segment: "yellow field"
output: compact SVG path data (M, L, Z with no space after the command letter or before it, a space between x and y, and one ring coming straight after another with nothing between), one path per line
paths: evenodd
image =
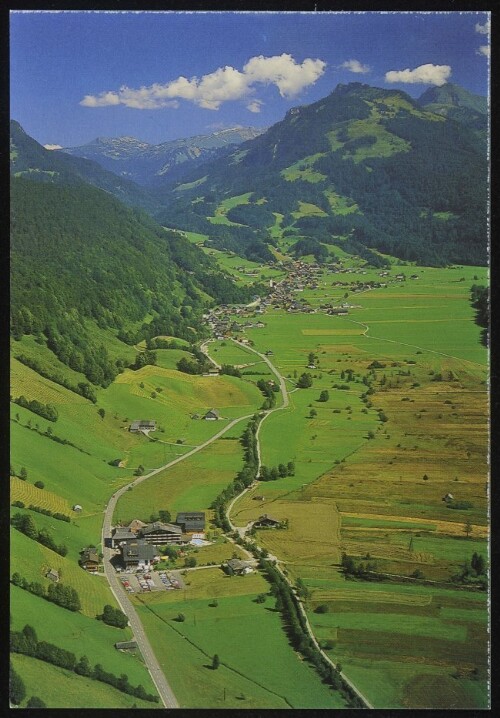
M54 513L62 513L68 515L72 513L71 507L67 501L56 494L44 489L39 489L27 481L23 481L16 477L10 477L10 494L11 502L21 500L27 507L31 504L42 508L50 510Z
M14 398L24 395L31 400L35 399L43 403L56 405L65 404L75 404L79 406L85 405L87 402L84 398L65 388L56 384L41 376L33 370L12 357L11 359L10 386L10 392Z
M454 536L463 536L463 522L441 521L433 519L429 524L430 531L436 527L436 532ZM402 520L401 514L396 515L386 514L341 512L341 516L347 516L345 517L388 521L386 520L398 521ZM487 526L473 525L472 533L478 538L486 538L488 534ZM426 524L425 520L418 518L405 516L403 520L406 523ZM396 529L390 528L391 531L408 531L407 528ZM363 531L370 530L365 527L360 527ZM349 526L349 530L356 528Z
M222 376L216 377L206 377L182 374L175 370L149 365L135 371L126 370L116 378L115 383L132 385L131 392L136 396L149 397L153 385L141 389L140 383L155 378L164 378L170 380L168 388L162 393L158 394L155 401L168 405L172 404L181 405L188 410L194 410L201 406L212 407L249 406L249 396L238 386Z

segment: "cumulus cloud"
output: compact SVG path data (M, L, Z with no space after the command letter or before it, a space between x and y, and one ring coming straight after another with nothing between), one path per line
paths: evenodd
M62 149L62 146L57 144L45 144L44 147L45 149L50 150L57 150Z
M451 67L447 65L434 65L429 63L420 66L412 70L409 69L388 71L385 75L386 82L391 83L423 84L427 84L440 86L446 83L451 75Z
M291 55L285 53L279 56L270 57L258 56L251 58L240 71L230 66L222 67L200 78L196 77L188 78L181 76L165 84L158 83L137 89L130 88L125 85L116 91L106 91L96 95L87 95L81 100L80 105L91 108L119 105L137 109L157 109L167 107L178 107L180 99L189 101L205 109L216 110L225 102L244 99L254 91L254 86L258 84L274 84L278 89L282 97L293 97L306 87L315 83L324 72L326 64L323 60L306 58L302 63L297 63ZM258 112L262 103L260 100L251 100L246 107L252 112Z
M476 32L481 33L479 34L489 35L490 31L490 19L488 18L482 26L480 23L476 23L475 28Z
M260 100L256 99L249 102L246 106L249 111L254 113L258 113L261 111L261 107L264 103Z
M488 45L483 45L478 48L477 53L478 54L483 55L487 57L490 57L490 46Z
M362 74L369 73L371 69L369 65L364 65L359 61L355 59L350 59L352 60L345 61L340 67L349 71L353 73Z

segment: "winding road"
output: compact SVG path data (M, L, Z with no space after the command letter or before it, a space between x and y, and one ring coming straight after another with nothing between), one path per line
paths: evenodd
M163 704L167 708L180 708L179 704L166 678L150 644L135 608L123 587L110 561L115 551L106 545L105 540L111 536L112 517L118 500L129 489L184 460L207 447L226 433L239 422L254 417L255 412L234 419L209 439L182 455L170 461L145 475L136 478L116 491L105 506L101 540L102 544L104 571L111 590L123 612L128 618L133 634ZM289 406L289 398L284 378L278 371L266 355L232 338L234 343L258 355L269 367L278 380L283 402L281 406L265 411L256 433L258 460L258 470L261 465L259 430L262 423L271 413L285 409ZM298 605L304 617L311 639L327 661L334 667L337 666L320 647L315 637L302 604L298 600ZM234 504L248 489L247 488L231 501L225 512L232 530L243 536L247 526L241 530L233 525L230 519L230 514ZM369 702L342 672L342 677L368 709L373 707ZM276 557L270 556L269 558L276 561L276 566L292 589L293 587L287 576L283 574ZM201 346L203 353L207 354L207 343ZM255 564L255 559L247 550L243 549Z
M134 638L139 647L146 665L163 703L166 708L178 708L179 705L149 642L134 606L127 595L110 561L115 552L105 544L105 539L111 536L112 517L118 500L126 491L166 469L184 460L207 447L223 435L239 422L251 418L254 414L250 414L231 421L208 440L179 457L144 475L135 479L119 489L113 494L104 510L104 516L101 539L102 543L104 572L112 592L124 614L128 617Z

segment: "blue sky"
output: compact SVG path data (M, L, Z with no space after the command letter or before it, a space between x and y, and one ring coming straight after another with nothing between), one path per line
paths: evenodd
M409 13L306 13L168 12L116 13L71 11L67 12L12 12L10 25L11 65L11 115L40 143L67 147L83 144L99 136L131 136L153 143L210 132L237 125L264 127L279 121L290 107L310 103L330 93L340 83L359 81L379 87L402 89L416 98L430 86L453 82L484 96L488 91L489 26L486 12Z

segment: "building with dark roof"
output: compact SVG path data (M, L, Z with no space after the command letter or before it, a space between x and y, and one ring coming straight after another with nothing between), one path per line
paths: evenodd
M137 540L129 544L122 544L120 548L121 550L121 557L126 569L145 568L152 566L155 561L159 560L157 548L143 540Z
M171 544L178 544L182 542L182 535L183 531L182 527L171 523L153 522L138 530L137 535L148 543L156 545Z
M99 557L96 549L91 547L85 549L81 552L80 565L86 570L90 572L97 572L99 563Z
M129 431L135 433L143 431L156 431L156 420L134 420L130 426Z
M239 559L230 559L225 562L222 565L223 570L227 573L231 575L244 575L252 572L253 570L251 566L248 562L243 561Z
M182 527L182 530L187 533L204 531L205 527L205 512L181 512L177 514L175 523Z
M219 412L215 409L211 409L204 415L203 419L206 420L218 420L220 417Z
M113 548L117 548L121 543L125 543L130 542L136 539L136 535L131 529L130 527L116 527L112 533L111 544Z
M282 523L282 521L269 516L267 514L260 516L258 520L253 523L253 528L271 528L280 526Z

